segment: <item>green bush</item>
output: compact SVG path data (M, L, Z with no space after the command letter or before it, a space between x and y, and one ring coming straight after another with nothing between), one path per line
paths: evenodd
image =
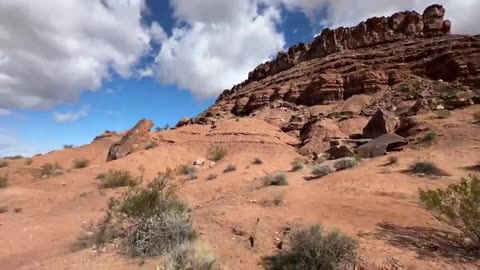
M305 165L304 160L299 158L297 158L293 161L292 161L291 165L292 167L292 171L299 171L303 169L304 169Z
M79 169L88 167L88 166L90 162L89 160L85 159L77 159L79 160L74 160L73 163L73 169Z
M217 178L217 175L215 174L209 174L206 180L213 180Z
M225 157L227 152L226 151L222 146L216 145L217 146L213 146L209 151L209 153L208 155L210 160L212 160L216 162L221 160Z
M43 178L47 178L57 176L63 174L63 168L57 163L54 164L48 163L41 165L40 177Z
M253 162L251 163L255 165L259 165L263 164L263 162L260 158L256 157L258 158L255 158Z
M225 169L224 168L223 173L226 173L236 171L237 169L236 165L232 164L228 164L230 165L227 165Z
M6 188L8 185L8 176L6 175L2 175L4 176L0 176L0 188Z
M182 175L188 175L195 174L197 172L197 168L191 165L181 165L178 169L178 173Z
M138 179L132 176L129 171L123 170L110 170L109 172L105 174L101 174L97 175L97 179L101 180L99 188L103 189L110 189L120 187L134 186L138 184Z
M75 146L71 144L67 144L62 146L64 147L62 148L67 149L71 149Z
M439 137L438 133L434 131L431 131L427 133L421 138L421 142L424 143L431 143L435 142L438 138Z
M398 157L394 156L389 156L388 159L388 164L390 165L397 164L398 162Z
M8 166L8 162L4 160L2 161L0 161L0 168L3 168Z
M318 177L323 177L334 172L333 171L330 167L331 166L325 165L314 165L311 173L312 173L313 176Z
M337 171L340 171L356 167L358 164L358 163L357 159L350 157L346 157L341 159L340 159L335 162L334 166Z
M288 238L291 247L288 251L283 251L276 255L263 258L263 263L266 269L307 269L324 270L347 269L353 269L356 258L358 245L355 240L336 230L328 232L318 225L314 225L300 230L293 231Z
M447 176L446 172L439 168L435 163L428 161L420 161L415 163L410 166L410 172L416 174L424 175L429 176Z
M21 155L15 155L13 156L8 156L4 157L4 159L11 160L16 160L23 159L23 156Z
M216 261L216 257L209 247L202 242L198 240L194 242L188 242L183 244L176 248L166 256L163 258L160 270L182 270L186 269L197 270L220 270L221 268Z
M273 173L275 174L271 174L264 177L263 180L265 186L281 186L288 185L288 181L285 174L283 173Z
M476 176L471 176L467 179L463 179L460 183L451 185L445 189L429 190L420 190L420 200L426 209L436 218L441 221L446 223L462 232L464 236L470 238L477 249L480 249L480 179Z

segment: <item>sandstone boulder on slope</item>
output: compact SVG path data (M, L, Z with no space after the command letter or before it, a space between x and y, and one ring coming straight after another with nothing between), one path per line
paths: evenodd
M107 157L107 161L110 161L122 158L136 151L143 150L152 144L150 133L151 128L155 125L153 122L147 119L142 119L121 138L121 140L113 144L110 149Z

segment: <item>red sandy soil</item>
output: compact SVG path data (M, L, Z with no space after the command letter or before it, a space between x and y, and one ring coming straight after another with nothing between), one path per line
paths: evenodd
M476 165L480 160L480 125L474 123L472 114L480 110L479 105L453 111L448 119L438 119L432 114L419 116L440 134L438 141L430 146L412 144L403 151L391 154L399 158L398 164L386 166L387 156L363 161L357 168L335 173L315 181L306 181L310 171L289 172L291 161L300 156L293 145L295 140L274 126L253 118L232 119L216 123L215 127L210 126L192 125L173 130L151 133L162 141L158 147L132 154L124 158L106 163L109 146L121 137L104 138L91 144L72 149L60 150L33 158L33 165L24 165L25 160L10 161L8 166L0 169L0 175L9 174L9 187L0 190L0 205L9 206L9 211L0 215L0 269L155 269L161 259L147 260L144 264L138 259L130 259L123 256L111 245L100 251L89 249L73 252L71 247L89 222L97 220L103 215L108 199L120 193L122 189L99 192L96 175L111 169L125 169L140 175L139 166L144 167L146 180L166 169L192 163L198 157L206 157L210 145L221 145L227 149L227 156L211 169L206 165L200 169L197 181L181 181L180 195L191 207L195 227L202 239L211 245L225 269L260 269L260 257L276 253L275 238L282 239L283 228L319 223L328 228L337 228L360 241L359 258L368 269L480 269L480 261L461 255L448 244L447 232L456 232L432 218L418 202L418 189L444 187L471 173L463 167ZM431 160L451 175L437 179L422 178L401 172L416 160ZM59 162L65 169L71 168L73 159L87 158L92 163L86 169L72 169L61 176L38 180L35 176L42 164ZM274 171L285 171L289 182L287 187L262 187L261 177ZM277 193L284 197L283 205L276 207L264 205L264 201L271 200ZM236 164L237 171L229 173L222 172L227 164ZM261 166L251 164L256 156L264 162ZM255 246L250 248L249 236L255 236ZM210 181L205 180L213 172L219 177ZM14 208L22 208L21 213L15 213Z

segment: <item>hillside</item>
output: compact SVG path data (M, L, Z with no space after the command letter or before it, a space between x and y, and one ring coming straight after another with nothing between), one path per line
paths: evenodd
M221 94L214 105L194 119L184 119L173 129L152 132L154 122L144 119L127 132L105 132L87 145L60 150L26 159L5 159L5 166L0 166L0 176L8 176L8 186L0 189L0 207L8 207L0 215L0 269L160 269L162 257L131 258L123 252L119 240L101 246L74 248L82 236L92 236L93 230L88 224L96 224L104 216L112 197L120 197L128 188L101 188L102 181L99 176L114 170L125 170L142 180L141 186L145 186L160 173L174 168L178 195L187 204L197 236L212 248L222 269L263 269L262 258L288 249L287 236L291 230L312 224L321 224L328 229L338 229L358 242L357 269L480 269L480 256L462 245L469 239L456 239L457 230L435 219L420 203L418 190L442 188L478 172L480 159L480 36L463 36L450 34L451 21L444 20L445 10L440 5L432 5L421 14L413 11L400 12L388 17L372 18L352 28L326 29L309 44L299 44L252 71L246 81ZM434 163L446 173L438 177L410 173L409 167L419 160ZM264 177L278 172L284 173L288 185L266 187ZM312 177L312 169L319 162L332 168L332 173L320 178ZM344 157L359 163L353 168L335 168ZM59 175L45 175L45 164L58 164ZM225 156L212 162L211 149L217 147L225 151ZM82 158L88 162L83 168L74 168ZM182 168L193 167L195 172L182 174ZM293 169L294 160L304 168Z

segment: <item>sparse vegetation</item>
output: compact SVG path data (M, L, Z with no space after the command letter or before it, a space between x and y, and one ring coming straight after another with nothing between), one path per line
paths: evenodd
M259 165L263 164L263 161L259 158L258 157L254 159L252 163L252 164L257 165Z
M315 160L315 164L321 164L328 160L329 158L329 156L327 155L320 155L322 156L318 156Z
M31 158L27 158L24 163L24 164L28 166L32 164L33 163L33 159Z
M191 180L190 181L198 179L198 176L196 172L193 172L187 175L187 180Z
M75 146L71 144L67 144L62 146L64 147L62 148L67 149L71 149Z
M146 150L152 149L159 146L158 145L157 143L152 141L152 142L147 143L147 145L145 147Z
M207 270L220 270L221 268L216 261L216 257L209 247L202 242L198 240L192 243L187 243L183 244L176 248L166 256L163 258L161 266L162 267L158 269L167 270L180 270L184 269Z
M271 174L264 177L263 178L263 182L265 186L281 186L288 185L288 181L286 175L283 173L279 172L277 173Z
M388 159L388 164L390 165L397 164L398 162L398 157L396 156L389 156Z
M217 175L215 174L210 174L208 175L206 180L210 180L208 181L213 180L217 178Z
M97 175L97 179L101 180L100 186L98 186L102 189L110 189L120 187L125 187L129 186L132 187L138 184L139 180L131 175L131 173L127 171L123 170L110 170L109 172L105 174L101 174Z
M277 207L283 204L284 200L284 196L281 194L275 194L272 199L272 205Z
M319 178L323 177L334 172L332 168L330 166L326 165L325 165L317 164L319 165L314 165L312 170L311 174L316 177Z
M8 206L0 206L0 214L2 214L8 212L9 208Z
M89 160L85 159L78 159L73 161L73 169L80 169L88 167L88 166L90 162Z
M195 235L187 207L176 195L176 186L172 184L168 177L173 177L173 172L170 170L159 175L145 186L138 186L132 187L119 198L111 200L105 216L100 220L96 226L91 225L88 233L79 238L78 247L87 247L93 245L100 246L121 236L121 248L132 256L150 256L165 255L184 244L189 244L195 239Z
M227 152L226 151L222 146L216 145L217 146L213 146L209 151L209 153L208 155L210 160L217 162L223 159L225 156Z
M446 223L462 232L464 236L469 238L476 249L480 249L480 179L476 176L470 176L468 179L462 179L461 183L451 185L445 189L429 190L420 190L420 200L426 209L436 218L441 221Z
M345 158L340 159L335 162L334 166L337 171L340 171L356 167L358 164L358 162L356 158L349 157L345 157Z
M356 259L358 244L355 240L342 233L337 230L327 231L317 224L306 228L294 231L290 234L288 238L291 248L276 255L263 258L263 263L266 269L276 270L277 269L310 269L323 270L346 269L353 269Z
M4 160L3 160L1 161L0 162L0 168L3 168L8 166L8 162Z
M15 155L13 156L8 156L4 157L4 159L11 160L16 160L23 159L23 156L21 155Z
M416 174L430 176L445 176L447 175L445 171L439 168L435 163L428 161L418 161L420 162L416 162L410 166L410 172Z
M196 174L197 172L197 168L191 165L187 164L185 165L181 165L178 169L178 173L182 175L187 175Z
M225 169L224 168L223 173L226 173L236 171L237 169L236 165L232 164L228 164L230 165L227 165Z
M8 186L8 175L2 175L4 176L0 176L0 189L5 188Z
M420 141L423 143L431 144L437 140L439 136L437 132L435 131L430 131L424 135L421 139Z
M291 165L292 167L292 171L299 171L304 169L305 167L305 163L303 159L297 158L293 161L292 161Z
M63 174L63 168L57 163L54 164L48 163L45 164L41 166L40 178L47 178L57 176Z
M99 173L96 177L97 180L102 180L106 178L107 174L105 173Z

